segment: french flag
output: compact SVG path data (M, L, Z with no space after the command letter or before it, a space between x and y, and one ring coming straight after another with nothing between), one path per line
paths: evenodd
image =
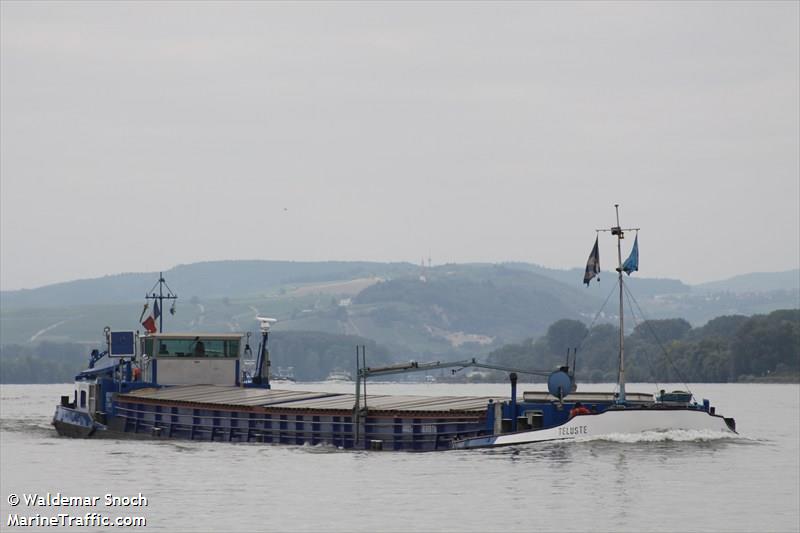
M158 302L154 300L154 305L153 312L141 323L147 332L151 334L157 332L156 320L158 319L161 314Z

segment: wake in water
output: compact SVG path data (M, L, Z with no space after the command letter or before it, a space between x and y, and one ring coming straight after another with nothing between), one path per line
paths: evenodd
M600 441L626 443L675 442L702 442L722 440L750 440L740 435L727 432L704 430L669 430L667 431L649 431L638 433L621 433L609 434L591 437L583 437L576 439L576 442L585 442Z
M682 446L694 447L698 445L702 447L724 445L731 443L762 445L765 441L727 432L703 430L670 430L668 431L650 431L634 434L627 433L609 434L591 437L583 437L572 440L555 440L501 447L461 452L467 454L478 452L499 458L507 456L537 458L567 462L574 460L574 454L604 450L608 451L625 449L632 451L638 448L645 453L654 444L661 449L664 445L669 449Z
M37 437L56 437L57 435L51 423L51 418L34 417L30 418L4 418L0 419L0 432L17 433L23 433L30 434Z

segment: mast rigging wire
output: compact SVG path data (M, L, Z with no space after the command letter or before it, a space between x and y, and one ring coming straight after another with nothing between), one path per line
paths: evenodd
M646 320L644 318L642 315L642 320L637 323L637 319L631 299L632 298L630 292L625 284L625 293L629 308L631 317L632 317L635 324L634 329ZM648 365L650 369L652 378L656 378L656 374L652 359L648 351L644 351L646 357L644 358ZM658 380L655 383L657 392L660 388Z
M693 398L694 395L688 385L685 377L669 355L666 349L651 324L642 310L641 307L636 299L631 293L626 284L623 284L626 292L634 302L641 316L645 319L644 322L657 342L669 364L672 366L682 383L690 394L691 393Z

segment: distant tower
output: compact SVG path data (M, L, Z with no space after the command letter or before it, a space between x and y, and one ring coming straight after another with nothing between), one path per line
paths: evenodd
M425 265L425 258L423 257L420 264L420 269L419 280L424 283L427 282L426 272Z

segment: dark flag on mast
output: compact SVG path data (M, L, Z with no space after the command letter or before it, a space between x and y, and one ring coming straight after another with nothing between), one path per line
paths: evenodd
M600 273L599 243L599 234L588 259L583 282L588 286L589 286L591 280Z
M638 242L638 231L631 253L622 266L622 270L629 275L633 272L638 270L639 259Z

